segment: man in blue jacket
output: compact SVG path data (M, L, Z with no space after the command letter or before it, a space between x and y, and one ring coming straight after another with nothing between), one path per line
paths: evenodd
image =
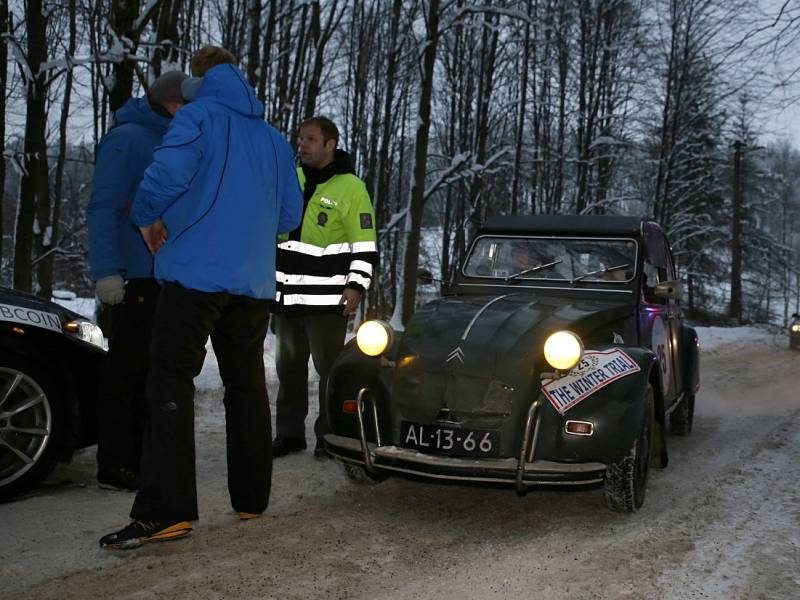
M195 470L193 380L203 366L206 340L211 337L225 390L228 484L232 504L241 519L257 517L268 507L272 465L270 419L263 360L263 345L268 323L269 302L275 295L275 255L277 234L295 229L301 220L302 196L294 169L292 149L286 140L263 120L264 109L240 71L230 62L210 67L192 101L177 114L140 185L131 216L155 254L155 276L163 284L156 311L147 388L148 416L138 490L131 512L132 522L126 527L99 540L102 547L126 548L187 535L198 517Z
M136 490L145 411L145 385L153 317L160 287L153 276L153 259L137 228L129 220L130 208L145 170L152 161L154 148L160 143L172 118L183 105L181 85L187 76L180 71L166 72L150 86L148 97L131 99L115 113L115 125L97 145L92 194L86 211L89 239L90 268L99 299L112 310L108 353L101 377L97 407L98 428L97 477L100 487L128 490Z

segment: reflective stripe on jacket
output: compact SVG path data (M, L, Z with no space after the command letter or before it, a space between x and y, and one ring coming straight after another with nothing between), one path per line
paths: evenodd
M298 241L282 236L278 245L276 281L277 285L276 307L279 312L296 313L340 311L341 294L346 286L364 293L368 289L377 263L377 249L374 212L364 183L354 175L342 172L318 184L306 207ZM298 176L301 186L306 185L303 170L299 167Z

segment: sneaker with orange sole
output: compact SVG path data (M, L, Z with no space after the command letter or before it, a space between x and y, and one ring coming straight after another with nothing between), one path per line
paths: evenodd
M192 531L192 524L188 521L182 521L170 524L164 522L135 520L121 530L103 536L99 541L100 547L112 549L126 549L135 548L149 542L173 540L188 536Z
M238 512L239 520L244 521L260 518L262 514L243 512Z

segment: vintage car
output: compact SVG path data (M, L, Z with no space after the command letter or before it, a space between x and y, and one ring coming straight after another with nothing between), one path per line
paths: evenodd
M685 436L692 429L695 395L699 385L697 334L681 320L680 289L669 243L658 224L630 216L555 216L491 217L476 235L447 294L419 308L402 333L379 321L365 321L341 354L330 373L326 403L331 434L324 436L329 453L342 461L351 480L370 481L397 472L442 479L513 484L521 494L532 485L604 483L605 501L612 510L632 513L643 504L650 465L667 466L666 430L668 420L674 433Z
M25 293L0 287L0 501L34 486L49 474L57 461L69 459L74 449L95 444L95 404L99 365L105 355L102 330L87 319L59 305Z
M789 328L789 344L791 349L800 350L800 314L796 313L792 315L792 321Z

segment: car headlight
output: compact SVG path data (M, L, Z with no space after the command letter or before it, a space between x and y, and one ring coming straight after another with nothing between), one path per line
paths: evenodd
M75 320L66 323L64 327L66 331L82 341L92 344L100 348L105 348L104 343L104 336L101 328L95 324L87 320Z
M561 371L568 371L578 364L582 357L583 353L583 344L580 338L575 334L569 331L563 330L551 334L547 339L544 345L544 356L548 363L555 369Z
M365 354L369 356L377 356L383 353L390 346L392 338L392 329L387 323L377 320L371 320L361 324L356 334L356 342L359 349Z
M791 330L794 332L800 332L800 323L792 325Z

